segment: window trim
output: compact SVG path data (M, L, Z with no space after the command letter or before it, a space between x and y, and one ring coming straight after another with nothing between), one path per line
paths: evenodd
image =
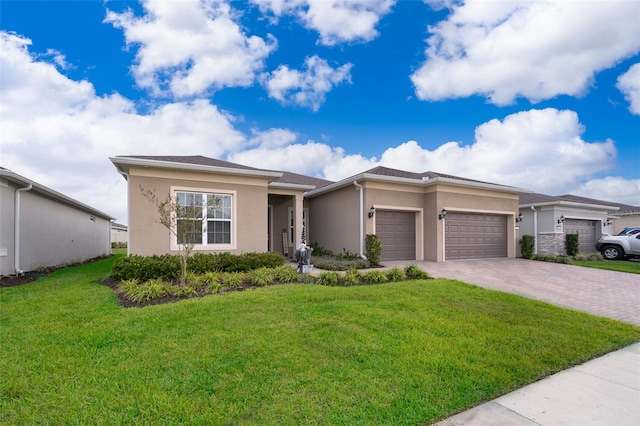
M184 192L199 193L204 195L203 199L206 199L206 195L227 195L231 196L231 244L195 244L193 251L209 251L236 250L238 237L237 232L237 190L211 188L176 186L170 186L170 192L172 197L176 197L177 192ZM171 233L169 234L170 242L170 250L174 251L178 251L179 247L177 243L177 238ZM205 220L203 227L207 226ZM202 233L204 237L205 232Z

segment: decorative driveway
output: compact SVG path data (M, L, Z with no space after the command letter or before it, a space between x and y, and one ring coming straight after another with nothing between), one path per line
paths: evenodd
M583 312L640 325L640 275L591 268L514 258L500 258L441 262L413 261L384 262L385 267L402 266L414 263L433 277L455 279L486 288L515 294Z

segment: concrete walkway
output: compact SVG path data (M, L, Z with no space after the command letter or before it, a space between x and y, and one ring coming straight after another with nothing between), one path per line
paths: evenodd
M628 347L569 369L440 422L437 426L479 426L483 425L548 426L564 425L589 426L603 425L620 426L640 426L640 342ZM385 268L400 267L413 263L429 273L432 277L455 279L487 288L516 294L576 310L640 325L640 275L622 273L589 268L520 259L483 259L466 261L430 262L385 262Z

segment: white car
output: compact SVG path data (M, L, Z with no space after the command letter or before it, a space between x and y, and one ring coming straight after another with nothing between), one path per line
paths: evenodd
M640 257L640 232L639 232L629 234L612 236L604 236L598 240L595 247L602 255L605 260L620 260L629 257Z

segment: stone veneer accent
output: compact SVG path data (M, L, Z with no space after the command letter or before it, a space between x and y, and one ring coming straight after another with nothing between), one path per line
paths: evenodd
M553 233L540 233L538 236L538 254L549 255L562 256L566 256L565 243L565 233Z

